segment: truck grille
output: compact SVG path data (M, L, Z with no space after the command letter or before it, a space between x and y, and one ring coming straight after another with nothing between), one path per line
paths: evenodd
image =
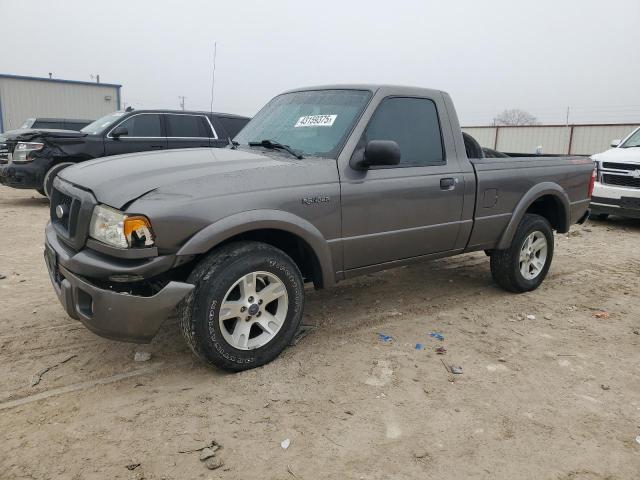
M618 163L610 162L603 162L602 167L604 169L611 169L629 171L640 170L640 164L635 165L633 164Z
M607 174L603 174L602 178L604 184L620 186L634 188L640 188L640 178L635 178L631 176L626 176Z
M10 152L8 143L0 142L0 164L7 163L8 163L8 156Z
M74 235L77 218L78 208L78 201L54 188L52 192L50 204L50 215L52 224L64 230L65 233L70 237ZM62 218L58 218L56 211L57 207L62 207L66 214Z
M91 193L76 187L66 182L56 179L52 190L50 202L50 219L59 239L76 251L82 249L85 245L88 234L91 217L96 201ZM60 219L56 211L60 206L64 214Z

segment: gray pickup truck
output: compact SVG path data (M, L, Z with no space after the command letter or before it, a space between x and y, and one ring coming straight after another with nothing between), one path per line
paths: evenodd
M66 169L55 180L51 200L51 220L46 229L45 257L55 291L68 314L99 335L124 341L149 342L172 311L177 311L184 337L194 352L209 363L234 372L262 365L275 358L291 341L302 320L306 282L322 289L354 276L427 260L481 250L488 253L494 281L511 293L537 289L549 271L554 249L553 231L567 232L572 224L587 219L595 166L589 158L575 157L486 158L476 141L462 134L451 98L441 90L375 85L344 85L293 90L273 98L224 150L208 148L139 153L89 161Z

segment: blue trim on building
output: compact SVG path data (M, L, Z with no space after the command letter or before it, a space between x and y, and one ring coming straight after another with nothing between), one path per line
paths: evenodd
M88 82L86 81L68 80L51 78L39 77L24 76L8 74L0 74L0 78L16 79L23 80L29 80L51 82L59 83L76 84L82 85L101 86L114 87L119 89L122 85L118 84L104 83Z

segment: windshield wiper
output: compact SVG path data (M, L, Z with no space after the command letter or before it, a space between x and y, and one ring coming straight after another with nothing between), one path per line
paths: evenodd
M265 140L249 142L248 145L252 147L255 146L261 146L266 148L275 149L280 149L285 151L289 153L298 159L303 159L304 157L300 154L287 145L282 144L269 139L263 139Z

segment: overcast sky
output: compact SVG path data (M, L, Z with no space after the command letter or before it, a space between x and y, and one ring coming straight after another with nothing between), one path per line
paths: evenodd
M137 108L178 108L178 96L185 96L186 109L209 109L214 40L218 46L213 110L252 115L275 94L294 87L333 83L392 83L442 89L451 93L463 125L488 124L501 109L518 107L529 111L546 123L563 123L569 105L571 122L640 121L640 0L523 0L391 1L277 0L259 1L59 0L0 0L3 46L0 55L0 73L45 76L51 71L56 78L90 80L90 74L99 74L103 82L123 84L123 101Z

